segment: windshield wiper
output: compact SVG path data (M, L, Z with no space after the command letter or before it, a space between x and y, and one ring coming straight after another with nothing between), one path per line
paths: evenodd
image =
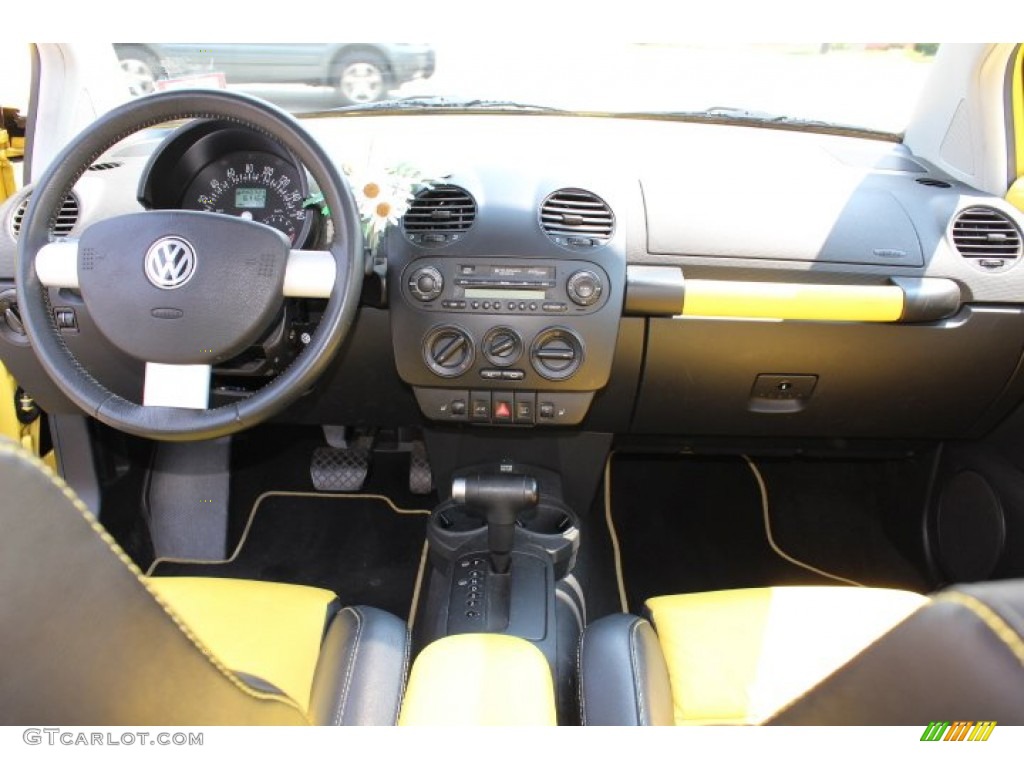
M494 112L514 112L556 114L568 114L563 110L544 105L525 103L510 100L474 99L464 99L441 96L410 96L324 110L303 114L309 116L355 113L379 113L413 111Z

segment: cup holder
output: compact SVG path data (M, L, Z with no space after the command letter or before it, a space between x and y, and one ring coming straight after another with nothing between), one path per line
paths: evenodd
M563 536L577 528L576 518L569 508L559 501L542 495L535 510L528 514L521 515L517 521L517 527L530 533L543 536ZM478 533L486 529L486 523L482 518L469 512L464 505L449 499L438 507L433 513L430 520L431 527L440 532L454 535Z
M527 545L535 551L544 550L555 567L555 578L562 578L573 567L579 539L579 522L575 514L560 499L542 494L535 510L517 519L516 549ZM462 553L484 551L487 547L487 527L485 521L468 511L464 505L449 498L436 508L430 517L428 528L431 555L435 562L449 564Z
M454 535L479 532L485 528L487 524L478 516L469 514L464 505L449 499L438 507L431 515L430 522L431 527L443 532Z

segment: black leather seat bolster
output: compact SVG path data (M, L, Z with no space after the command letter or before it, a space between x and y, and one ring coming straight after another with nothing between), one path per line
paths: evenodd
M313 681L310 705L310 717L314 723L330 725L393 725L397 722L409 661L409 635L405 624L396 617L383 611L367 607L347 607L338 611L330 622L325 634Z
M40 463L6 440L0 439L0 632L0 725L179 725L306 724L304 709L245 685L227 673L153 597L137 569L97 523L71 491L39 468Z
M951 588L942 593L801 698L771 718L770 723L812 725L926 725L932 721L993 721L1009 725L1024 725L1024 610L1024 582L1013 581Z
M583 725L674 725L673 703L667 667L658 640L651 625L646 620L627 614L618 614L605 617L589 625L580 640L578 659L578 677L581 721Z

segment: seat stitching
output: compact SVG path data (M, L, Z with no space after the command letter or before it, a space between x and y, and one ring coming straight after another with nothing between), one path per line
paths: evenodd
M341 725L344 717L351 682L355 665L355 660L360 646L363 627L363 618L358 610L352 607L345 607L342 612L350 611L356 620L356 636L347 656L347 666L345 680L333 723L335 725Z
M630 630L629 642L632 665L631 669L634 686L636 693L638 707L639 725L645 725L646 720L644 699L642 687L642 683L638 675L639 669L639 662L637 652L637 638L641 620L637 620L632 623Z
M248 686L224 665L199 639L171 608L146 582L141 571L99 522L73 489L47 465L36 457L26 452L14 443L0 441L0 455L12 456L28 465L41 470L46 479L68 499L93 531L135 578L138 583L162 609L182 633L219 673L244 694L262 701L275 701L292 707L307 724L311 724L307 714L297 703L287 696L264 693Z
M402 676L400 682L400 690L395 709L393 724L397 724L400 716L408 679L411 651L411 634L406 630L405 637L404 650L402 668Z
M1011 626L988 604L975 596L955 591L941 593L934 599L939 602L953 603L966 608L976 615L998 639L1006 646L1022 666L1024 666L1024 640L1018 632Z
M578 704L579 708L581 727L586 725L586 718L585 701L583 677L583 662L582 664L584 642L587 636L587 632L585 629L580 638L577 649L577 657L576 661L577 671Z

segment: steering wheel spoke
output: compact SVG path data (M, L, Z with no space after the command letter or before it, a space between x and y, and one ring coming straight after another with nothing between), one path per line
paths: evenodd
M212 367L208 365L175 365L146 362L143 398L144 406L161 406L201 410L208 408Z
M337 269L334 256L328 251L292 249L289 254L284 278L283 293L284 297L307 298L329 298L335 282Z
M47 287L56 288L79 289L78 256L79 249L77 240L62 240L44 245L39 251L36 257L36 274L41 284Z

